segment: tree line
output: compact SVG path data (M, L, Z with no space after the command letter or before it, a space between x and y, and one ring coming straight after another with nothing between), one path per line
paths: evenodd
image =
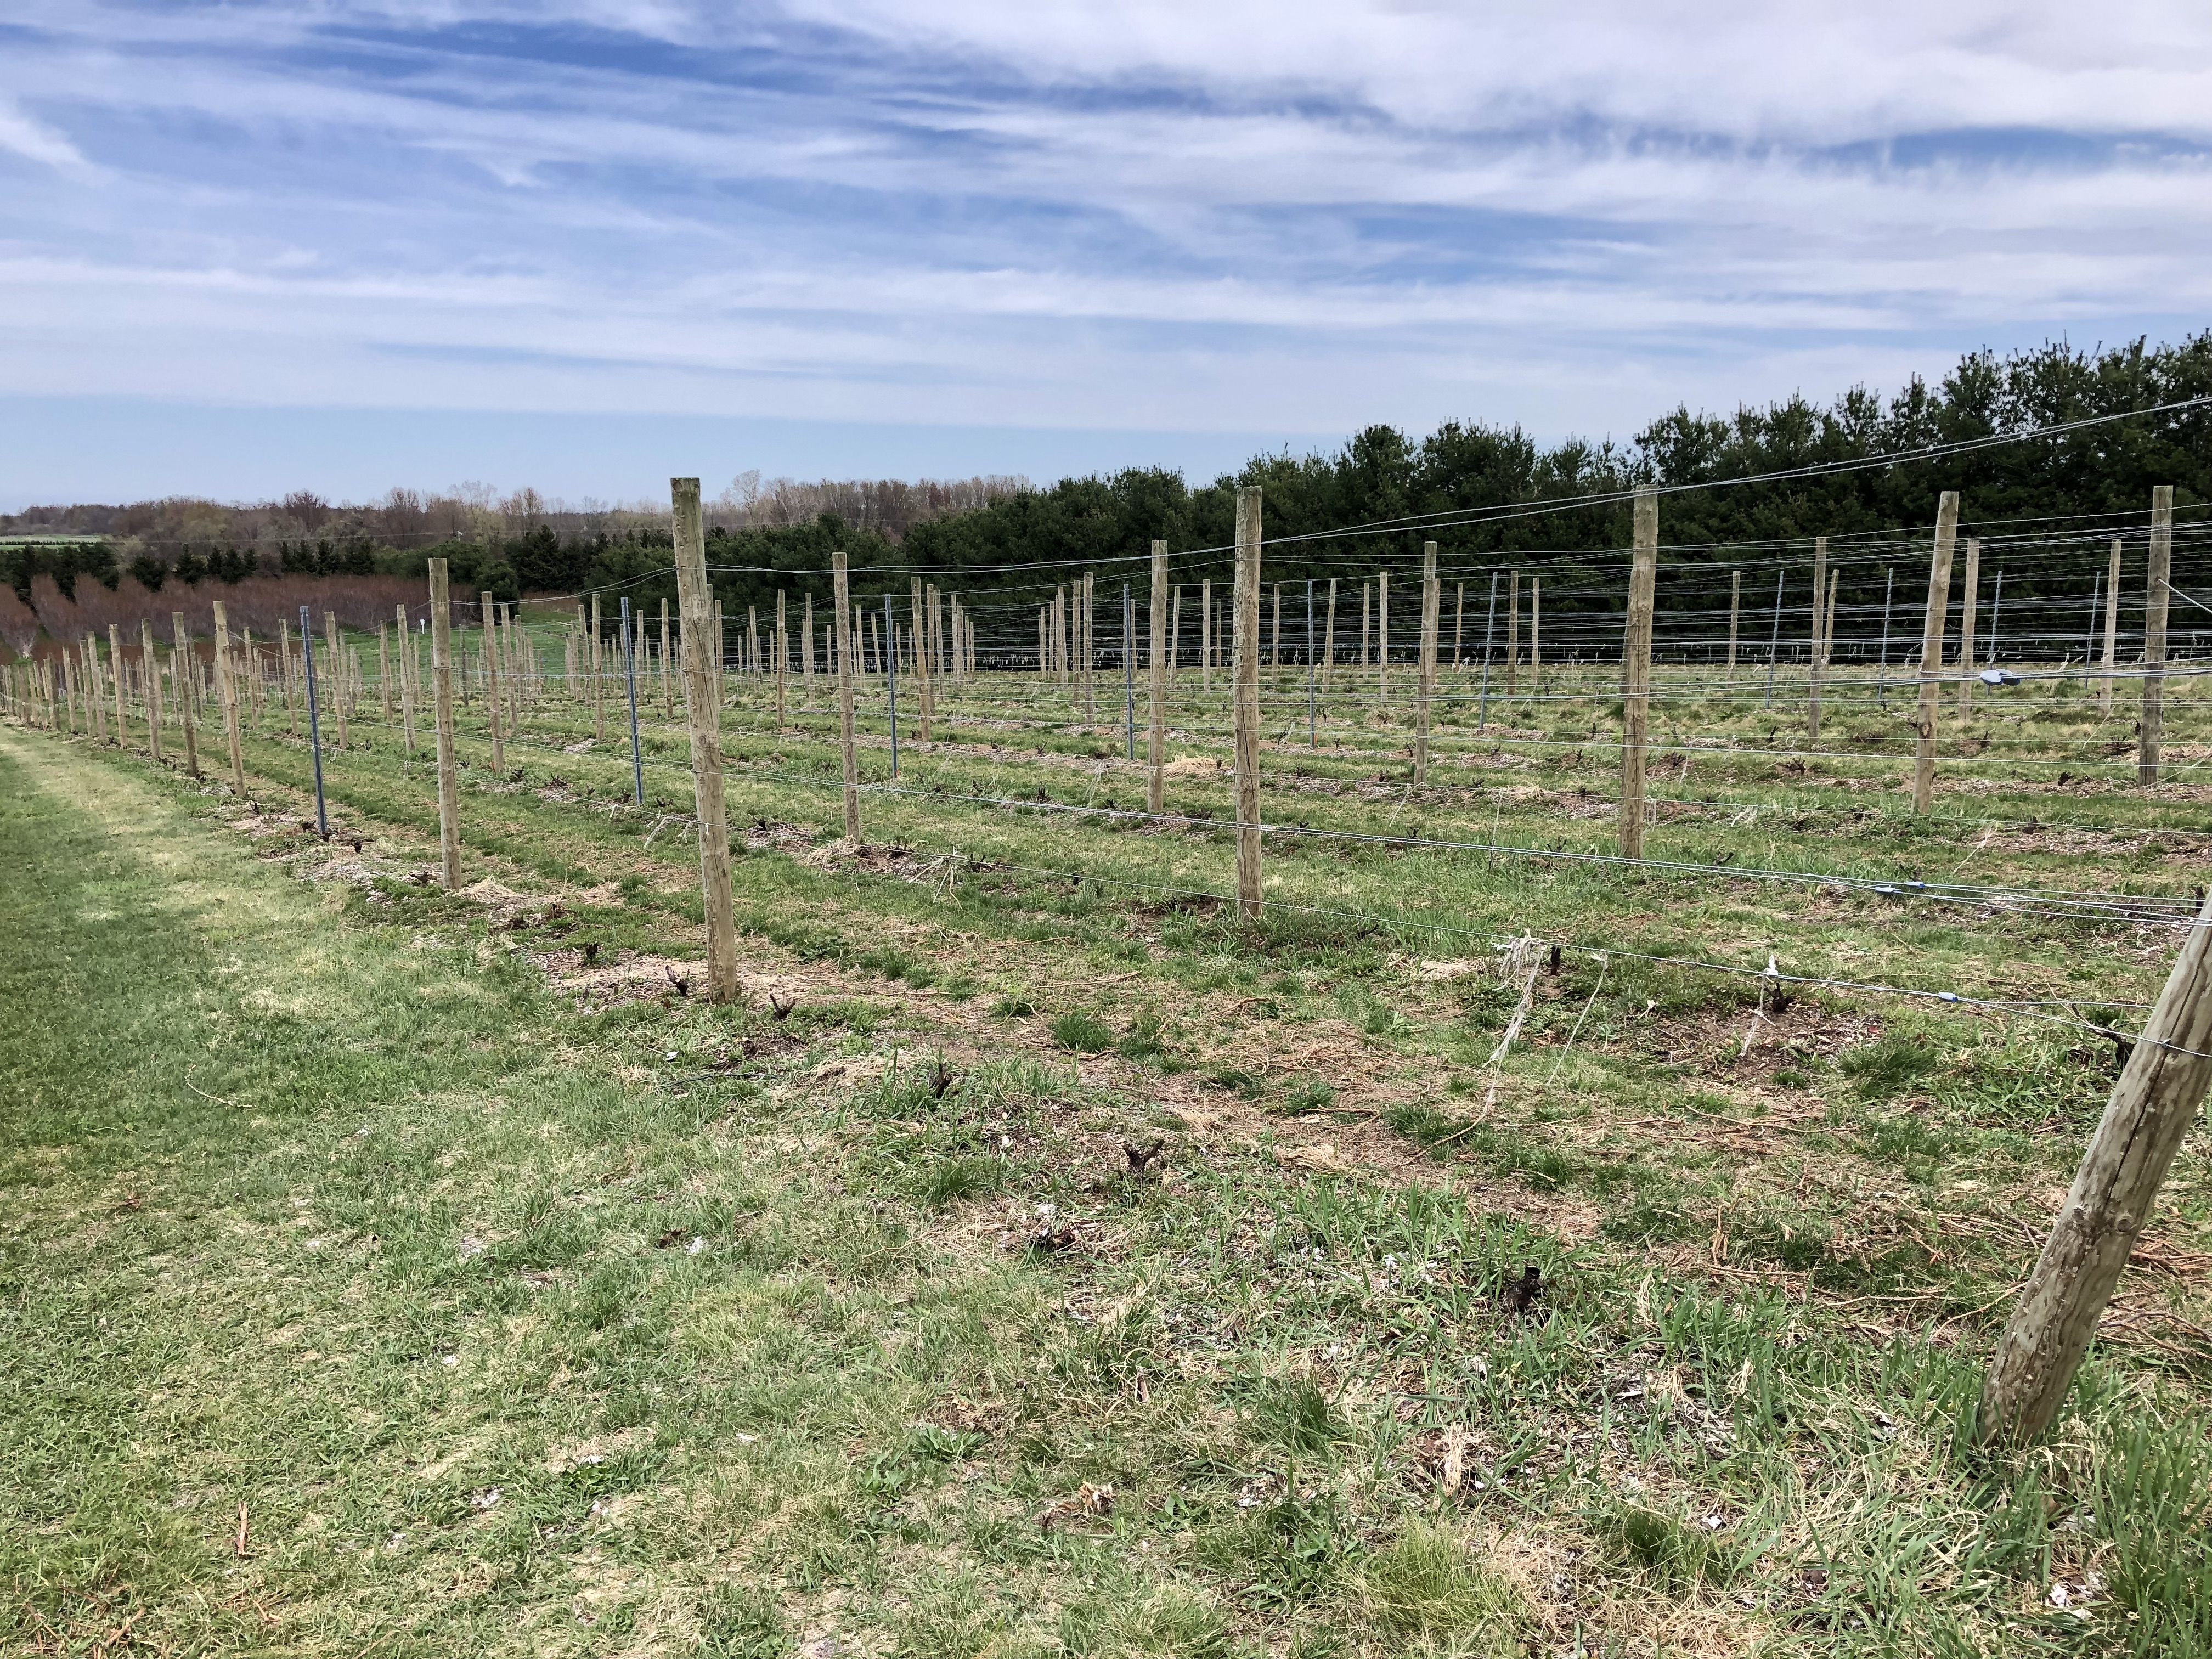
M2008 546L2007 602L2021 626L2072 627L2101 550L2106 515L2134 526L2130 581L2140 587L2141 526L2154 483L2177 487L2176 582L2186 586L2203 564L2194 532L2212 489L2212 402L1921 460L1834 471L1842 465L2212 398L2212 329L2169 344L1970 353L1936 382L1916 378L1893 397L1856 387L1823 404L1798 396L1718 417L1678 406L1623 443L1540 442L1518 425L1450 421L1418 440L1387 424L1367 427L1332 453L1268 453L1195 487L1174 471L1136 468L1032 488L1010 478L949 486L770 486L741 477L709 514L708 564L727 615L772 614L776 593L827 606L830 553L846 552L855 595L903 594L913 575L966 595L1018 646L1029 609L1085 568L1146 589L1143 560L1155 538L1168 541L1180 582L1229 580L1236 489L1263 489L1269 581L1356 580L1380 569L1410 581L1428 539L1458 574L1515 562L1543 567L1547 619L1617 614L1634 488L1694 486L1662 501L1662 634L1668 581L1711 566L1802 565L1810 537L1864 538L1894 532L1893 567L1909 571L1944 489L1961 492L1966 519ZM668 520L641 507L556 526L532 491L445 533L397 546L315 498L287 498L293 526L322 514L320 530L262 545L141 551L123 565L106 544L0 544L8 578L21 594L40 570L64 584L88 574L112 586L123 568L143 582L240 580L254 573L420 575L428 557L447 557L458 593L625 593L650 613L675 595ZM1862 546L1839 560L1844 607L1879 601L1887 554ZM2075 538L2060 557L2022 545ZM1686 582L1708 609L1719 582Z
M1779 575L1793 616L1809 612L1810 538L1890 538L1888 544L1836 549L1839 606L1865 615L1881 604L1890 570L1910 604L1942 492L1960 491L1966 520L1993 539L1982 596L2008 559L2004 599L2014 629L2078 631L2107 535L2129 526L2124 588L2140 606L2145 520L2154 484L2176 486L2176 581L2185 586L2212 566L2196 535L2212 491L2212 329L2171 344L1969 353L1936 382L1917 378L1888 398L1862 386L1821 404L1801 395L1718 417L1678 407L1620 445L1572 439L1546 446L1518 426L1450 421L1419 440L1384 424L1361 430L1333 453L1267 453L1195 488L1176 472L1152 468L1070 478L914 526L899 542L824 514L811 523L710 536L715 586L728 611L772 611L775 590L827 603L830 550L846 550L857 593L904 592L911 575L1001 607L1005 637L1018 647L1033 626L1026 612L1074 574L1097 568L1116 604L1121 580L1147 592L1146 556L1154 538L1168 542L1178 583L1231 579L1236 490L1252 484L1263 489L1267 579L1296 591L1305 580L1355 582L1382 569L1410 585L1428 539L1458 574L1517 563L1542 568L1547 615L1562 623L1620 614L1635 488L1696 486L1663 498L1661 535L1680 611L1724 607L1728 567L1759 568L1746 602L1765 604ZM1850 471L1850 463L2024 434L2203 398L2207 401L2060 434ZM635 580L666 545L566 569L574 585Z

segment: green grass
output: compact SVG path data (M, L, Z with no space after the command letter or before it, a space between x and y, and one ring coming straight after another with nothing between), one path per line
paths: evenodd
M695 851L626 799L626 756L511 748L532 788L464 773L467 867L568 914L506 931L479 904L409 882L435 835L424 771L365 718L329 769L336 814L370 835L366 881L291 879L336 867L298 831L242 840L220 794L44 736L0 735L0 994L5 994L0 1536L16 1644L82 1652L125 1621L149 1651L785 1653L829 1632L887 1653L1390 1654L1745 1648L1832 1653L2202 1651L2212 1638L2201 1278L2128 1277L2136 1322L2095 1352L2049 1446L1990 1460L1961 1436L1995 1324L2112 1079L2112 1045L2070 1028L1812 990L1742 1054L1755 983L1570 948L1494 1075L1487 1060L1521 987L1480 965L1492 939L1528 930L1582 943L2014 996L2094 995L2086 1017L2122 1027L2164 974L2164 933L1437 848L1280 848L1262 927L1162 885L1224 891L1234 850L1218 829L1150 836L937 797L866 796L869 837L965 855L928 873L807 865L773 845L738 860L744 967L799 987L786 1013L556 992L532 953L698 958ZM2180 890L2187 864L2139 850L2148 833L2189 849L2191 804L2018 788L1996 761L1947 762L1947 778L1993 786L1915 821L1870 793L1747 756L1712 753L1653 834L1654 850L1703 861ZM1356 754L1269 755L1270 811L1350 829L1589 848L1611 835L1573 792L1608 787L1602 743L1493 769L1490 745L1447 722L1425 793ZM1127 802L1136 776L1048 720L970 752L948 690L945 742L907 761L920 787ZM779 738L743 696L729 714L732 818L835 832L835 776L820 719ZM2153 1230L2172 1250L2212 1251L2212 1169L2191 1144ZM2031 816L2137 826L2097 861L1986 826ZM1680 716L1747 744L1787 742L1786 713L1711 702ZM253 738L257 789L297 819L301 748ZM1497 1288L1535 1261L1548 1289L1540 1317L1504 1317ZM1275 1156L1273 1136L1334 1139L1341 1166L1306 1173ZM1218 809L1226 780L1175 780L1170 807ZM556 702L525 720L548 743L589 730ZM1120 1149L1164 1135L1164 1173L1133 1178ZM689 779L657 769L647 791L681 811ZM681 763L680 740L648 731L649 761ZM1878 722L1842 708L1835 746ZM2096 1584L2082 1616L2049 1592Z
M1526 1650L1525 1638L1536 1634L1535 1623L1518 1591L1482 1566L1460 1539L1435 1523L1417 1522L1364 1564L1358 1587L1363 1611L1376 1631L1428 1651L1440 1648L1455 1654L1513 1659Z
M1097 1053L1114 1047L1116 1042L1115 1035L1110 1026L1096 1016L1083 1011L1072 1011L1056 1017L1050 1024L1050 1031L1054 1041L1065 1048L1083 1052Z

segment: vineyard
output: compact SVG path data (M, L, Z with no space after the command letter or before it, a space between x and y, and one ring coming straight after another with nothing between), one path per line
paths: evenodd
M1948 494L1936 525L1677 562L1647 493L1632 546L1607 558L1343 561L1338 575L1271 584L1256 490L1234 547L1140 553L959 588L836 565L768 604L726 613L678 489L676 605L611 591L503 602L428 587L373 630L321 611L248 630L224 615L53 641L8 671L8 766L82 799L143 790L180 827L307 879L325 927L523 977L568 1035L542 1040L668 1110L591 1152L640 1174L697 1268L873 1285L837 1316L890 1354L948 1274L993 1287L863 1379L823 1315L702 1279L625 1279L679 1352L690 1297L776 1341L862 1402L840 1418L798 1383L651 1439L674 1405L620 1358L617 1310L547 1315L603 1389L642 1389L590 1464L501 1479L533 1557L583 1537L658 1574L601 1575L629 1623L564 1629L583 1651L641 1629L729 1654L896 1626L905 1652L1730 1651L1767 1640L1832 1651L2199 1651L2212 1640L2211 1462L2199 1427L2212 1361L2212 1173L2200 1135L2182 1145L2049 1438L2031 1453L1982 1449L1972 1425L1991 1352L2200 909L2212 831L2212 717L2191 598L2171 574L2207 525L2163 490L2143 515L2058 527L1976 524ZM485 1170L441 1223L492 1243L420 1281L478 1311L593 1294L593 1243L538 1247L578 1170L538 1145L502 1142L515 1190ZM747 1540L733 1574L677 1538L608 1542L624 1464ZM438 1626L392 1583L370 1600L413 1643L505 1640L489 1589ZM731 1460L737 1425L789 1439L784 1517ZM923 1534L962 1528L1004 1590L922 1559ZM1488 1541L1472 1571L1435 1542L1462 1524ZM462 1568L465 1541L424 1557L416 1586Z

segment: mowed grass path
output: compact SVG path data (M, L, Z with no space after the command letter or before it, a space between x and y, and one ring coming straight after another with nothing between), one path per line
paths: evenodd
M864 1578L885 1525L847 1454L879 1432L902 1449L909 1420L948 1384L989 1394L975 1367L1016 1359L1041 1307L1018 1270L936 1279L904 1230L663 1090L627 1085L607 1058L571 1046L534 977L462 950L420 950L347 927L324 896L270 869L124 774L0 737L0 975L5 975L4 1328L0 1341L0 1535L14 1642L50 1650L455 1653L787 1650L779 1583Z
M1016 1053L885 1072L884 1049L932 1042L913 1008L826 1002L787 1014L644 1002L582 1013L496 941L474 904L301 882L198 816L209 795L70 745L0 731L0 1632L29 1652L999 1656L1634 1652L2201 1652L2212 1639L2211 1474L2192 1389L2097 1361L2051 1447L1987 1462L1961 1437L1981 1346L1859 1324L1852 1310L1668 1278L1633 1246L1565 1243L1434 1182L1287 1170L1263 1155L1202 1153L1145 1101ZM1151 1133L1167 1141L1164 1178L1112 1170L1096 1148ZM1553 1287L1534 1319L1502 1312L1496 1289L1534 1260ZM1051 1251L1020 1244L1073 1221L1081 1237Z

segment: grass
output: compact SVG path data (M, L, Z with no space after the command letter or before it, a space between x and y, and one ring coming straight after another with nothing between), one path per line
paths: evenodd
M1522 1638L1534 1632L1534 1623L1524 1601L1512 1586L1485 1569L1458 1536L1433 1522L1418 1521L1364 1564L1359 1576L1358 1595L1368 1622L1380 1633L1430 1651L1442 1648L1456 1654L1511 1659L1526 1650Z
M1115 1047L1116 1038L1112 1028L1094 1015L1080 1011L1072 1011L1056 1017L1050 1024L1050 1031L1054 1040L1064 1048L1080 1052L1097 1053Z
M714 1011L668 984L592 989L581 971L699 957L696 860L678 825L681 747L648 731L648 810L625 806L626 756L538 750L589 730L557 702L526 715L521 782L465 772L465 858L528 905L412 883L435 836L423 774L367 715L328 768L337 816L370 837L361 858L291 831L246 836L226 797L89 746L0 733L0 989L7 998L0 1528L15 1645L82 1652L122 1626L149 1650L787 1653L830 1634L890 1653L1200 1654L1708 1650L2196 1652L2212 1643L2202 1273L2212 1247L2212 1171L2192 1141L2152 1231L2171 1268L2137 1270L2051 1443L1991 1460L1961 1435L1996 1319L2111 1082L2112 1045L2070 1027L1806 989L1742 1051L1757 985L1618 955L1693 956L2078 1005L2119 1029L2164 974L2168 931L1429 848L1305 848L1270 861L1285 905L1257 929L1176 888L1223 891L1234 849L1216 829L1142 836L949 796L1141 797L1044 708L995 751L963 744L951 690L940 744L903 762L935 797L867 796L870 833L918 849L879 868L795 858L835 839L835 775L817 725L778 737L732 711L732 822L788 827L739 844L738 908L757 1003ZM1698 861L2183 891L2202 803L2027 787L1996 760L1946 763L1962 788L1928 822L1762 758L1700 753L1652 842ZM1604 784L1599 747L1512 761L1447 724L1425 793L1352 752L1270 755L1271 802L1335 828L1497 838L1573 850L1610 834L1576 792ZM1487 944L1523 930L1583 944L1539 973L1519 1042L1489 1059L1521 994ZM304 753L276 736L248 741L258 794L296 823ZM1684 720L1773 748L1784 715L1708 705ZM1547 1287L1538 1317L1504 1315L1498 1287L1534 1261ZM1226 781L1176 781L1171 808L1218 807ZM2051 753L2088 744L2079 721L2037 728ZM2090 854L2060 847L2069 819L2097 823ZM1140 1178L1124 1146L1166 1146Z

